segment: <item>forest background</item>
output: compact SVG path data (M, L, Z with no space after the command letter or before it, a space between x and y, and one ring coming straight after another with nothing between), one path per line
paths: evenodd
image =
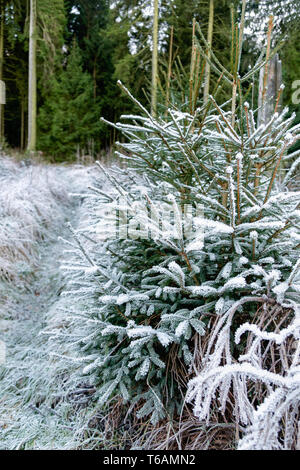
M115 142L119 137L114 129L100 121L100 116L112 122L117 122L122 114L133 112L134 105L115 84L120 79L134 96L150 108L153 9L151 0L34 0L0 0L1 19L0 42L0 79L6 84L6 104L1 106L1 144L24 151L28 148L28 98L30 15L31 2L36 6L37 115L37 139L32 150L39 151L52 162L70 161L87 156L97 157L101 154L111 152ZM284 39L279 55L282 62L284 85L283 104L289 106L290 113L297 112L296 123L300 121L300 112L295 97L297 84L300 77L300 50L298 46L300 4L299 0L250 0L247 4L245 37L242 60L242 71L248 70L259 54L262 41L265 41L269 14L274 16L272 47ZM192 43L192 24L195 17L206 37L209 23L209 1L183 0L160 0L159 5L159 52L158 85L159 103L165 103L167 87L180 93L179 79L185 80L189 73ZM215 54L226 68L230 61L232 11L240 13L242 1L237 0L215 0L212 47ZM231 95L230 87L222 90L225 99ZM212 71L211 80L212 84L219 79ZM168 78L168 70L171 59L171 73Z

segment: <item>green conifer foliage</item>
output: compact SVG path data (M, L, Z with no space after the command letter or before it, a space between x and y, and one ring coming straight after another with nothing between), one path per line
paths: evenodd
M52 76L50 90L44 105L40 111L39 118L40 132L39 145L42 150L51 154L58 160L69 160L75 158L78 147L83 151L88 148L89 142L96 136L99 131L99 121L97 118L97 108L90 107L93 100L93 83L92 78L88 73L83 71L81 53L78 45L74 41L70 55L66 58L67 62L66 67L56 74Z
M299 403L298 375L293 375L299 349L294 349L290 361L285 362L280 355L275 370L273 352L261 353L256 340L249 349L246 341L239 345L239 338L247 330L272 341L280 318L284 314L284 323L278 341L286 338L285 328L296 337L299 308L299 192L288 192L285 188L295 169L295 165L286 175L280 166L289 149L299 140L299 125L292 127L294 116L286 119L287 109L278 115L276 105L270 122L258 126L256 112L243 97L251 72L238 76L241 45L237 40L241 32L236 28L232 71L227 70L211 50L211 66L215 71L222 70L225 82L233 84L231 102L225 103L213 96L209 96L209 107L201 105L191 112L169 109L168 116L154 118L120 82L120 87L140 110L140 114L123 116L121 122L112 125L129 140L119 144L119 152L133 167L134 173L118 170L107 171L99 165L108 181L109 188L102 188L103 180L97 178L86 206L87 217L74 235L78 247L74 251L74 259L66 269L70 278L70 294L78 299L71 322L72 330L78 332L76 346L82 349L84 366L83 371L96 385L99 406L103 406L111 397L129 404L141 421L149 417L153 426L164 419L178 417L181 413L188 381L196 374L196 378L190 382L189 400L194 403L196 415L207 421L215 413L223 412L223 421L229 412L234 425L252 425L253 408L249 404L254 389L245 385L247 376L259 382L264 373L263 367L272 369L265 382L285 385L285 374L289 374L290 400L294 407ZM109 202L110 214L115 209L119 215L121 233L128 230L123 240L107 237L107 219L99 214L99 208ZM180 210L185 203L203 205L203 213L194 218L196 228L191 239L186 235ZM161 212L163 203L173 212L173 230ZM253 69L258 71L270 57L266 50ZM284 388L275 393L283 398L282 409L286 410L288 405L284 400ZM265 392L254 397L263 406ZM281 447L273 434L269 445ZM258 306L262 306L265 315L261 324ZM150 238L141 236L141 231L152 234ZM291 432L283 430L289 443ZM205 51L198 42L198 47L205 58ZM124 223L123 211L130 215ZM116 200L122 195L121 209ZM236 405L231 413L232 399ZM215 393L219 386L220 396Z

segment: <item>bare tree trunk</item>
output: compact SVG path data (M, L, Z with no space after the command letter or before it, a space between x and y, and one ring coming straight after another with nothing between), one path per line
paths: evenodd
M259 109L258 114L258 120L259 124L267 124L273 116L274 110L276 103L276 98L282 84L282 65L280 60L278 54L274 54L276 55L270 60L268 73L268 78L264 97L263 99L264 79L264 75L265 71L263 67L260 71L259 80L259 88L258 105ZM277 110L281 108L281 101L280 99L277 106Z
M271 40L272 32L274 24L274 18L272 14L269 18L268 33L267 38L266 63L263 69L260 70L259 94L259 98L258 103L259 107L258 120L259 125L263 123L266 124L265 120L266 108L265 109L266 99L267 88L268 86L270 61L271 45Z
M37 110L37 81L36 62L37 40L37 29L36 25L37 21L37 0L30 0L30 26L29 49L29 78L28 101L28 145L27 150L33 152L36 150L36 144L37 132L36 128Z
M157 114L157 94L158 72L158 0L153 0L154 5L153 22L153 43L152 66L152 77L151 98L151 113L154 118Z
M209 48L207 52L208 60L210 60L211 54L212 40L213 32L214 10L214 0L210 0L209 17L208 34L207 41ZM208 100L210 83L210 72L211 70L209 61L206 61L205 75L204 96L204 104L207 104Z

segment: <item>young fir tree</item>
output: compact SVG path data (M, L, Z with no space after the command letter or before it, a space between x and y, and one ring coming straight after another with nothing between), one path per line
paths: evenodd
M251 71L240 77L239 72L243 18L239 29L234 25L233 38L232 70L226 69L211 50L211 67L233 88L230 103L221 103L210 95L208 105L189 106L190 113L169 108L168 117L154 117L120 84L124 91L140 109L140 114L122 117L126 120L114 126L129 139L120 145L120 153L135 168L133 173L115 169L109 172L100 166L109 184L109 189L103 188L103 178L97 179L85 207L85 219L74 235L77 246L70 247L74 257L65 269L70 277L68 295L78 301L66 310L71 330L77 332L74 347L82 351L83 373L96 384L98 405L103 407L110 399L123 400L142 422L149 417L153 425L168 417L170 433L174 418L181 416L185 397L194 404L194 413L200 418L205 433L205 423L225 421L246 432L240 448L295 448L299 403L299 192L288 192L286 186L297 166L295 164L286 175L281 171L281 163L287 156L288 149L299 139L299 126L290 127L295 116L286 119L287 110L277 114L280 88L271 121L257 126L257 114L246 101L244 87L251 75L264 66L275 52L267 47ZM188 204L202 204L204 210L192 219L182 213L182 206ZM207 60L207 40L198 27L199 38L194 40L200 53ZM109 220L116 210L119 223L117 235L108 234ZM72 341L68 329L62 341ZM196 227L187 231L184 222ZM165 213L173 213L173 224Z
M97 108L90 107L93 100L93 82L91 77L88 73L83 71L81 53L76 41L74 41L70 54L67 58L67 63L64 69L54 75L51 80L51 87L44 105L41 109L39 115L39 128L40 132L39 143L40 148L57 159L62 161L74 159L78 148L82 150L87 149L90 141L97 136L99 129L99 119L97 119Z

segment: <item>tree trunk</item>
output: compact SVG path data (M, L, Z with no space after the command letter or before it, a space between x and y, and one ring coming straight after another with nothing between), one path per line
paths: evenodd
M21 137L20 142L21 150L24 150L25 146L25 99L22 99L21 102Z
M4 5L2 1L1 3L1 15L0 36L0 81L4 80L3 79L3 74L4 54L4 13L5 15ZM2 102L0 105L0 137L1 141L4 136L4 105Z
M259 124L267 124L273 116L276 103L276 99L279 91L282 84L282 65L280 60L278 54L276 54L271 60L269 64L268 77L264 100L263 102L264 76L265 71L263 67L260 71L259 80L258 113L258 120ZM277 110L281 109L282 102L283 101L279 100Z
M209 17L208 33L207 42L209 47L207 53L208 60L210 60L211 55L212 39L213 33L214 11L214 0L210 0ZM210 73L211 69L210 64L207 60L206 62L205 73L204 98L204 104L206 105L208 101L209 92L210 84Z
M27 150L33 152L36 150L36 144L37 132L36 128L37 110L37 84L36 61L37 39L37 29L36 25L37 21L37 0L30 0L30 25L29 48L29 78L28 101L28 145Z
M271 40L272 32L274 24L274 18L272 14L269 18L269 22L267 39L266 62L265 66L260 70L259 87L259 91L258 104L259 108L258 117L258 125L266 124L267 118L266 102L268 86L269 82L270 62L271 44ZM274 67L272 67L276 69L276 59L273 59Z
M152 65L152 76L151 99L151 113L154 118L157 114L157 94L158 72L158 0L153 0L154 5L153 22L153 42Z

